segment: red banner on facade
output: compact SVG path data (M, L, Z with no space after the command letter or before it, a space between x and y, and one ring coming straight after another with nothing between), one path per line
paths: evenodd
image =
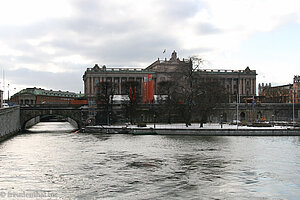
M148 74L148 76L146 77L144 77L143 84L143 103L152 103L154 100L154 82L153 84L152 74Z

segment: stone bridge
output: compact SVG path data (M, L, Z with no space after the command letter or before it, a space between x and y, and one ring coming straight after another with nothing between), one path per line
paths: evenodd
M32 119L33 119L40 116L46 115L50 115L67 117L73 120L77 123L78 128L81 128L83 123L82 122L82 111L80 108L64 107L54 107L48 106L50 107L21 107L20 110L20 122L21 128L23 131L26 127L26 123Z

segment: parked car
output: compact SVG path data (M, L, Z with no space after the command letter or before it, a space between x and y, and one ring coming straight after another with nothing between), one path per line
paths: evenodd
M6 103L3 103L2 106L4 108L8 108L10 106Z

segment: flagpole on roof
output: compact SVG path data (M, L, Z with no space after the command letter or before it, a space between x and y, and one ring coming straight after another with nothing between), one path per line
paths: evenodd
M164 55L166 52L166 49L164 49L163 52ZM162 56L164 57L166 56Z

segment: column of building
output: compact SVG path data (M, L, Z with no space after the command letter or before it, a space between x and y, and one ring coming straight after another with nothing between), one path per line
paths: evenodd
M243 95L246 95L246 79L244 77L243 82Z

